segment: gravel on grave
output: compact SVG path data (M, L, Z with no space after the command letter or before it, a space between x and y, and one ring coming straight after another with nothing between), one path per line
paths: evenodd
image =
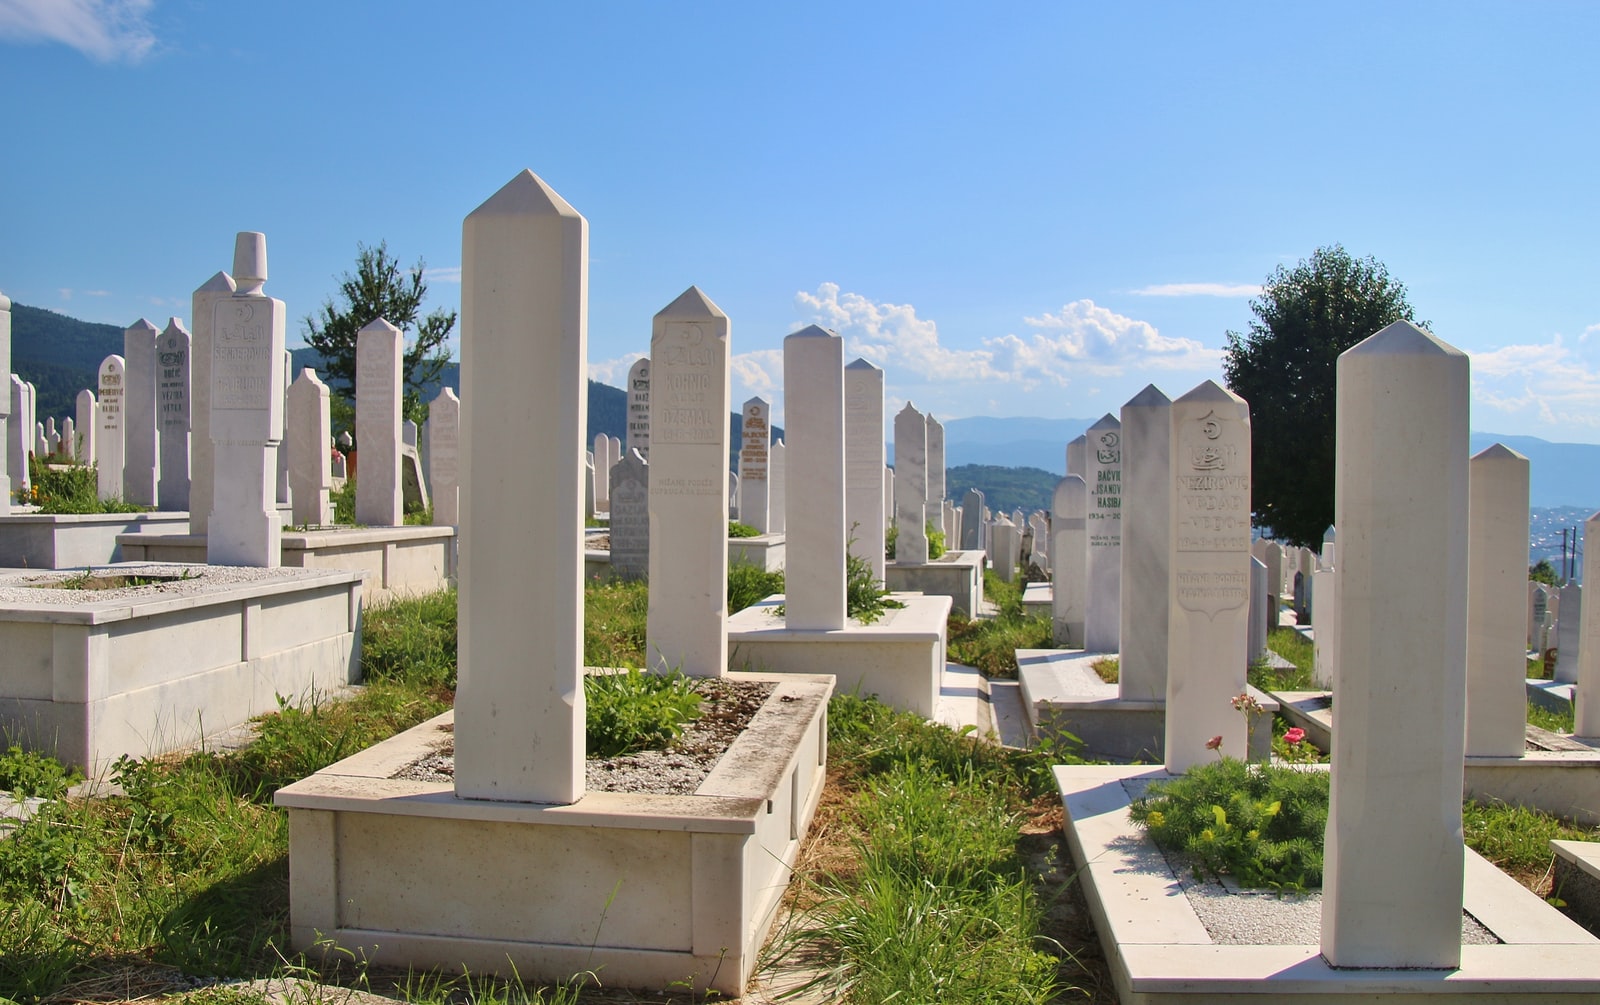
M50 585L80 574L80 569L31 571L0 575L0 604L20 604L74 606L135 597L175 597L196 595L227 586L270 580L280 581L305 574L306 570L279 568L275 569L154 563L117 563L90 567L96 575L164 577L162 583L105 590L57 589ZM188 572L191 578L181 578Z
M775 689L773 683L705 678L694 682L702 697L700 717L685 726L684 734L666 750L642 751L610 758L588 758L586 766L587 788L594 791L692 795ZM453 744L449 744L409 765L390 777L432 782L453 781Z
M1230 879L1222 882L1200 880L1184 856L1162 852L1189 902L1215 945L1320 945L1321 891L1280 894L1274 891L1242 889ZM1462 912L1462 945L1497 945L1502 941L1469 914ZM1142 795L1147 781L1135 779L1124 783L1125 789L1135 798Z

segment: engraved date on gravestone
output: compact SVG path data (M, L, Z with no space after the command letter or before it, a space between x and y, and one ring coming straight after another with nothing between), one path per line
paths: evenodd
M219 409L266 410L270 408L271 372L271 314L250 303L223 302L216 307L212 360L212 408Z

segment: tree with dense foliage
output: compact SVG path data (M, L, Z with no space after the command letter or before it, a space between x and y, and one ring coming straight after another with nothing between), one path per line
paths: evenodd
M436 308L418 323L418 313L427 293L422 260L403 274L397 260L389 255L385 241L374 247L359 244L356 273L341 276L339 294L342 303L336 306L332 298L324 301L319 315L304 318L306 343L319 353L324 361L323 376L333 391L354 398L357 332L380 316L403 332L405 346L403 362L404 416L420 421L422 389L437 381L451 357L445 341L455 326L457 312Z
M1270 536L1300 546L1317 548L1334 517L1336 402L1336 360L1339 355L1396 320L1415 320L1404 285L1391 277L1384 265L1373 258L1355 259L1338 244L1321 248L1291 269L1278 265L1250 306L1255 317L1247 333L1228 331L1223 368L1228 387L1249 402L1252 425L1252 507L1254 523Z
M1540 558L1537 563L1529 567L1529 580L1535 582L1555 587L1564 586L1564 580L1554 567L1548 558Z

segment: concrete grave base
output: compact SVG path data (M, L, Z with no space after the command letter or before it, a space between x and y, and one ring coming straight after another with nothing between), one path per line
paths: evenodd
M0 515L0 568L62 569L105 564L125 559L118 543L121 536L187 534L189 520L188 512L153 512L94 514L49 515L33 512L14 512L8 515Z
M374 604L394 597L423 594L443 589L455 579L458 542L454 526L406 526L381 528L362 527L281 533L282 567L359 572L363 577L366 600ZM117 538L128 561L205 563L207 549L205 536L183 534L144 539L144 535L127 535Z
M735 997L743 993L822 791L825 775L827 701L834 685L831 677L732 674L733 679L774 681L776 691L692 796L589 792L571 806L459 799L449 783L412 781L392 776L450 741L455 719L450 711L278 791L275 802L289 810L292 934L295 949L340 948L378 965L516 974L526 981L561 981L592 970L606 987L664 988L677 982Z
M298 699L355 682L359 671L361 580L356 574L337 571L230 569L191 566L121 563L94 567L96 575L139 574L171 578L163 585L95 591L34 588L67 578L66 573L0 572L0 731L7 740L84 768L91 777L105 771L119 755L148 756L186 746L277 708L277 695Z
M888 562L885 566L885 587L892 592L911 592L950 597L954 608L963 611L970 617L975 617L981 608L983 599L983 570L986 556L982 550L947 551L937 559L923 564Z
M1554 839L1549 843L1554 856L1552 889L1553 895L1565 901L1571 914L1593 932L1600 932L1600 842L1591 842Z
M1500 945L1464 945L1459 970L1335 970L1328 966L1316 945L1215 945L1162 855L1129 818L1125 780L1169 777L1162 768L1119 766L1058 766L1053 770L1064 801L1068 842L1122 1005L1210 1005L1256 999L1307 1005L1338 1002L1387 1003L1575 1003L1600 1000L1600 941L1468 849L1464 873L1465 910L1504 943Z
M852 624L841 630L791 630L773 610L785 600L778 594L730 616L728 620L729 667L779 673L812 673L823 671L836 675L840 692L876 695L887 704L932 719L937 713L940 687L946 664L946 633L952 598L914 594L892 594L905 608L886 610L880 619L869 625Z
M1031 617L1053 618L1053 584L1048 582L1034 582L1025 585L1022 603L1024 615Z
M781 571L785 568L786 536L783 532L743 538L728 538L728 559L731 564L747 564L754 565L766 571Z
M1600 826L1600 750L1575 739L1529 728L1529 736L1558 749L1528 750L1518 757L1470 756L1465 758L1464 796L1481 801L1498 801L1532 808L1593 826ZM1330 705L1328 692L1281 692L1275 694L1287 719L1306 730L1310 741L1325 751L1331 749L1335 705Z
M1547 710L1559 714L1571 712L1575 684L1558 682L1547 679L1525 678L1525 686L1529 700Z
M1019 680L1023 703L1034 736L1065 731L1083 742L1082 756L1132 761L1161 762L1164 756L1165 703L1121 699L1117 685L1103 682L1091 667L1094 662L1112 654L1067 650L1018 650ZM1270 756L1272 714L1278 710L1277 700L1251 686L1248 690L1265 712L1251 721L1249 760L1265 760Z

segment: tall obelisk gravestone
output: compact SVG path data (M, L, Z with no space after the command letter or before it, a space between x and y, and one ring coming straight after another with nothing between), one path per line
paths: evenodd
M653 370L650 405L651 451L648 504L650 534L648 560L649 582L660 588L649 591L645 658L651 670L678 670L696 677L721 677L727 672L727 522L730 384L729 319L700 289L692 286L653 318L651 349Z
M1522 603L1526 584L1529 525L1530 464L1528 458L1497 442L1472 457L1469 462L1469 500L1467 685L1466 755L1520 757L1524 754L1527 711Z
M291 385L286 396L286 431L284 449L288 456L293 520L296 525L319 527L331 524L333 519L331 498L332 480L331 457L331 392L312 368L306 367Z
M404 345L401 331L380 316L357 332L355 424L359 463L354 514L357 523L374 527L395 527L403 524L403 498L401 478L401 370Z
M851 553L871 566L874 581L882 585L885 577L883 471L885 466L884 421L884 371L860 357L845 367L846 448L846 519Z
M211 375L213 340L212 334L217 305L230 299L237 288L234 280L225 272L218 271L192 294L193 328L190 353L190 439L189 534L202 536L207 534L213 499L214 471L214 446L210 432L211 412Z
M8 513L12 499L6 443L10 408L9 395L0 388L0 514ZM11 369L11 300L0 293L0 376L9 376Z
M643 356L631 366L627 378L627 437L623 456L627 457L629 451L636 450L647 463L650 459L650 441L651 437L650 410L651 359Z
M460 474L459 458L460 444L461 402L450 387L443 387L429 407L429 417L426 429L428 477L434 509L434 524L440 526L454 526L459 524Z
M583 685L583 463L587 410L587 224L584 218L532 172L524 170L470 214L463 225L461 322L462 427L458 693L455 708L455 791L459 797L553 804L573 804L585 793L585 707Z
M895 450L895 479L894 484L896 543L896 564L927 564L930 551L926 532L928 488L927 472L928 428L927 417L908 402L894 420Z
M784 338L784 374L787 446L786 553L786 626L790 629L836 630L845 627L846 617L844 484L844 366L842 337L813 325Z
M157 404L159 420L160 448L158 507L165 511L184 511L189 509L190 467L190 366L191 335L175 316L157 340Z
M1400 320L1338 357L1335 524L1338 529L1339 605L1338 730L1334 733L1321 924L1321 953L1333 966L1455 969L1460 966L1464 856L1462 813L1465 733L1468 553L1470 368L1467 356L1414 325Z
M1120 621L1122 464L1123 458L1120 419L1108 414L1087 430L1084 459L1085 469L1083 474L1088 492L1086 580L1087 584L1084 647L1089 652L1119 652Z
M281 360L285 342L286 305L262 292L268 274L265 234L243 231L237 235L233 270L238 285L233 295L214 306L210 376L210 434L213 444L214 481L211 513L207 529L207 564L272 568L281 565L281 521L276 508L277 452L283 436L284 375Z
M771 441L770 418L770 402L758 396L745 401L741 411L741 444L739 456L739 521L764 534L769 531L770 498L769 461Z
M1243 759L1247 754L1247 720L1229 700L1246 689L1250 580L1252 563L1250 510L1251 434L1247 405L1237 396L1210 380L1171 403L1169 634L1165 689L1165 762L1169 771L1179 773L1216 756L1205 747L1211 737L1222 736L1222 751Z
M128 502L143 506L156 506L158 497L159 431L157 405L156 342L160 331L147 320L142 318L124 331L123 455L123 498Z
M101 499L123 498L124 444L124 359L114 354L105 358L100 366L98 378L97 436L98 464L98 492Z
M1120 644L1119 695L1123 700L1165 702L1168 651L1172 482L1171 468L1171 400L1152 383L1124 405L1119 416L1124 449L1122 481L1126 489L1121 498Z

